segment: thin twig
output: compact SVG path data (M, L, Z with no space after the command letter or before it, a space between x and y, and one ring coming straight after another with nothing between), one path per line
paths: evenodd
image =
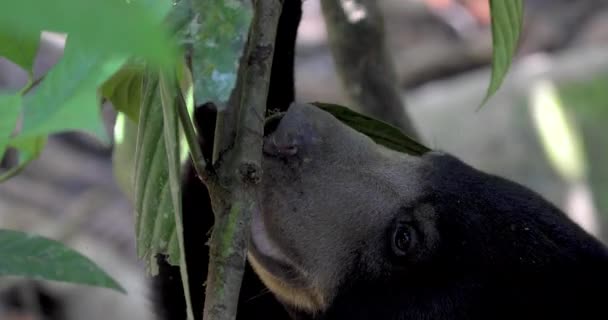
M33 89L39 85L45 78L46 75L44 75L29 83L22 91L22 95L26 95L28 93Z
M240 90L229 107L238 112L238 117L228 117L217 123L222 130L216 130L216 134L236 132L234 147L227 156L226 161L222 161L219 171L222 181L227 181L229 185L226 189L220 190L214 188L210 190L214 204L216 219L210 243L210 259L207 283L204 316L204 320L231 320L236 318L239 294L246 258L246 252L249 236L249 225L252 210L260 210L256 190L262 174L261 169L263 125L277 27L281 9L281 0L256 0L254 4L254 15L244 56L241 61L236 90ZM225 144L231 137L224 137Z
M176 106L179 119L184 132L185 137L188 144L194 168L199 179L204 182L208 182L209 178L209 174L207 165L198 141L197 134L187 109L187 106L182 92L178 88Z
M339 75L354 106L371 116L392 124L402 129L411 137L416 137L415 129L405 111L399 83L385 39L383 20L377 0L355 0L351 1L331 0L322 0L321 4L328 31L329 43Z

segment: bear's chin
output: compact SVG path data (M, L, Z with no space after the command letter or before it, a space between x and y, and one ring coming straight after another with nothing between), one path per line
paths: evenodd
M296 309L312 313L316 313L325 309L326 305L324 294L310 281L306 271L296 266L292 261L270 238L265 226L260 212L256 210L252 215L251 228L251 236L248 251L248 259L255 272L275 296L284 303Z

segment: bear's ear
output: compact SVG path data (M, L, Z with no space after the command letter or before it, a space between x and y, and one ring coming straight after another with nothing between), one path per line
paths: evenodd
M387 238L390 258L393 263L397 265L409 265L429 261L433 256L439 244L440 237L437 228L437 221L438 215L434 207L427 203L423 203L412 206L403 207L398 210L388 229Z

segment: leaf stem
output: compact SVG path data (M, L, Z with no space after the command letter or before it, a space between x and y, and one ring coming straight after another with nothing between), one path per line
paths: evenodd
M34 88L40 84L45 78L46 75L43 75L37 79L28 83L22 90L21 93L22 95L26 95L28 93Z
M208 182L210 175L209 169L206 162L199 144L197 134L187 109L186 102L181 90L177 90L176 108L180 122L184 131L184 134L190 151L190 155L192 159L194 168L199 179L204 182Z

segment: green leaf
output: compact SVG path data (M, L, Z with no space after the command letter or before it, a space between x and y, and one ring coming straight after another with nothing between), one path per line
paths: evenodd
M147 59L153 63L166 66L172 66L178 54L177 46L171 39L163 20L171 5L171 1L113 0L96 1L66 0L40 1L36 0L3 0L0 5L0 29L9 34L28 35L45 30L65 33L83 39L83 45L87 48L102 55L109 54L119 54L125 56L136 55ZM13 44L0 43L0 46L13 47Z
M33 66L40 42L41 30L23 30L20 34L18 30L13 30L2 28L0 28L0 55L10 60L21 67L26 70L31 77L33 73Z
M193 17L192 4L191 0L177 0L177 2L169 13L166 18L166 22L173 32L178 34L179 41L191 42L191 39L187 39L192 33L192 27L196 27L195 20L196 22L194 15Z
M252 9L249 1L228 0L194 0L194 12L199 15L202 24L194 36L192 65L193 73L196 77L194 84L194 94L196 105L202 104L208 101L213 101L221 109L228 99L236 81L238 65L248 34L248 30L252 16Z
M3 173L0 173L0 182L4 181L19 173L26 167L28 163L37 158L38 158L43 149L45 145L47 140L47 136L35 136L29 137L15 139L10 141L9 146L15 148L18 153L18 162L16 166Z
M109 99L116 110L124 113L133 121L137 122L139 115L139 110L141 102L142 85L144 69L144 65L136 62L126 64L108 80L103 84L100 90L103 97Z
M351 110L345 107L333 104L314 102L312 104L330 113L345 124L358 131L368 136L377 143L393 150L412 155L418 156L430 151L430 149L404 134L398 129L386 123L361 114Z
M0 94L0 159L1 159L6 149L9 139L13 132L16 126L17 121L21 110L22 100L20 94Z
M89 285L113 289L125 293L124 289L114 280L103 271L92 261L57 241L16 231L0 229L0 272L0 276L19 276Z
M166 153L169 175L169 188L172 200L176 231L175 234L178 240L180 255L180 267L182 282L184 288L188 319L194 319L192 311L192 305L188 280L188 275L185 257L184 241L183 236L183 226L181 216L182 212L181 197L181 172L180 150L182 146L180 143L179 128L176 101L180 88L175 74L162 73L160 77L159 85L163 115L163 134L167 153Z
M175 212L173 208L173 197L169 177L168 153L165 142L163 112L157 75L147 71L144 76L143 87L143 96L137 131L129 121L123 121L122 127L115 129L119 142L128 144L115 150L114 159L114 169L123 172L133 172L133 197L136 220L136 231L138 256L146 262L149 272L155 274L157 266L155 256L160 253L168 256L169 263L173 265L180 265L180 249L175 226ZM192 84L190 74L186 73L182 75L180 84L185 96L189 113L193 112ZM179 163L183 163L187 158L187 144L183 134L180 130L179 141L171 144L175 149L179 143ZM130 154L121 156L121 152L132 153L133 148L129 148L129 142L136 131L137 139L134 160Z
M118 70L125 60L124 58L110 57L99 52L84 47L80 40L69 38L64 55L60 62L48 73L33 93L24 97L24 111L23 126L17 137L22 138L42 135L69 130L85 130L97 136L103 140L107 140L107 135L100 117L100 100L97 93L97 88L107 79Z
M145 261L149 272L154 275L157 271L155 254L163 254L168 255L168 261L174 265L179 265L180 257L179 251L169 251L169 245L173 240L175 229L175 223L171 192L169 188L169 176L165 142L163 135L163 116L162 107L158 90L158 76L149 72L144 76L143 91L143 97L138 125L137 140L137 147L135 152L134 189L135 201L134 205L135 213L137 246L138 256Z
M130 179L133 183L133 187L123 187L134 203L135 212L137 247L138 256L146 263L148 272L155 275L158 270L156 259L157 254L166 255L170 264L179 265L182 272L182 279L187 279L183 249L181 219L180 166L188 157L186 141L182 131L178 131L177 120L174 108L176 88L168 85L168 79L163 79L163 88L160 87L158 75L147 70L144 75L143 88L143 95L138 124L131 121L124 116L118 118L115 134L117 145L113 159L114 170L126 174L121 180L121 186L127 185ZM189 113L193 113L192 83L190 74L184 64L184 73L178 73L181 89L184 93ZM187 296L188 315L192 317L190 297ZM182 283L186 287L185 292L189 292L187 280ZM135 146L135 154L133 158L133 146Z
M487 90L486 95L480 107L484 105L494 93L498 90L504 79L509 69L512 59L516 52L523 23L523 0L490 0L490 5L492 21L493 54L492 63L492 72L491 81Z

